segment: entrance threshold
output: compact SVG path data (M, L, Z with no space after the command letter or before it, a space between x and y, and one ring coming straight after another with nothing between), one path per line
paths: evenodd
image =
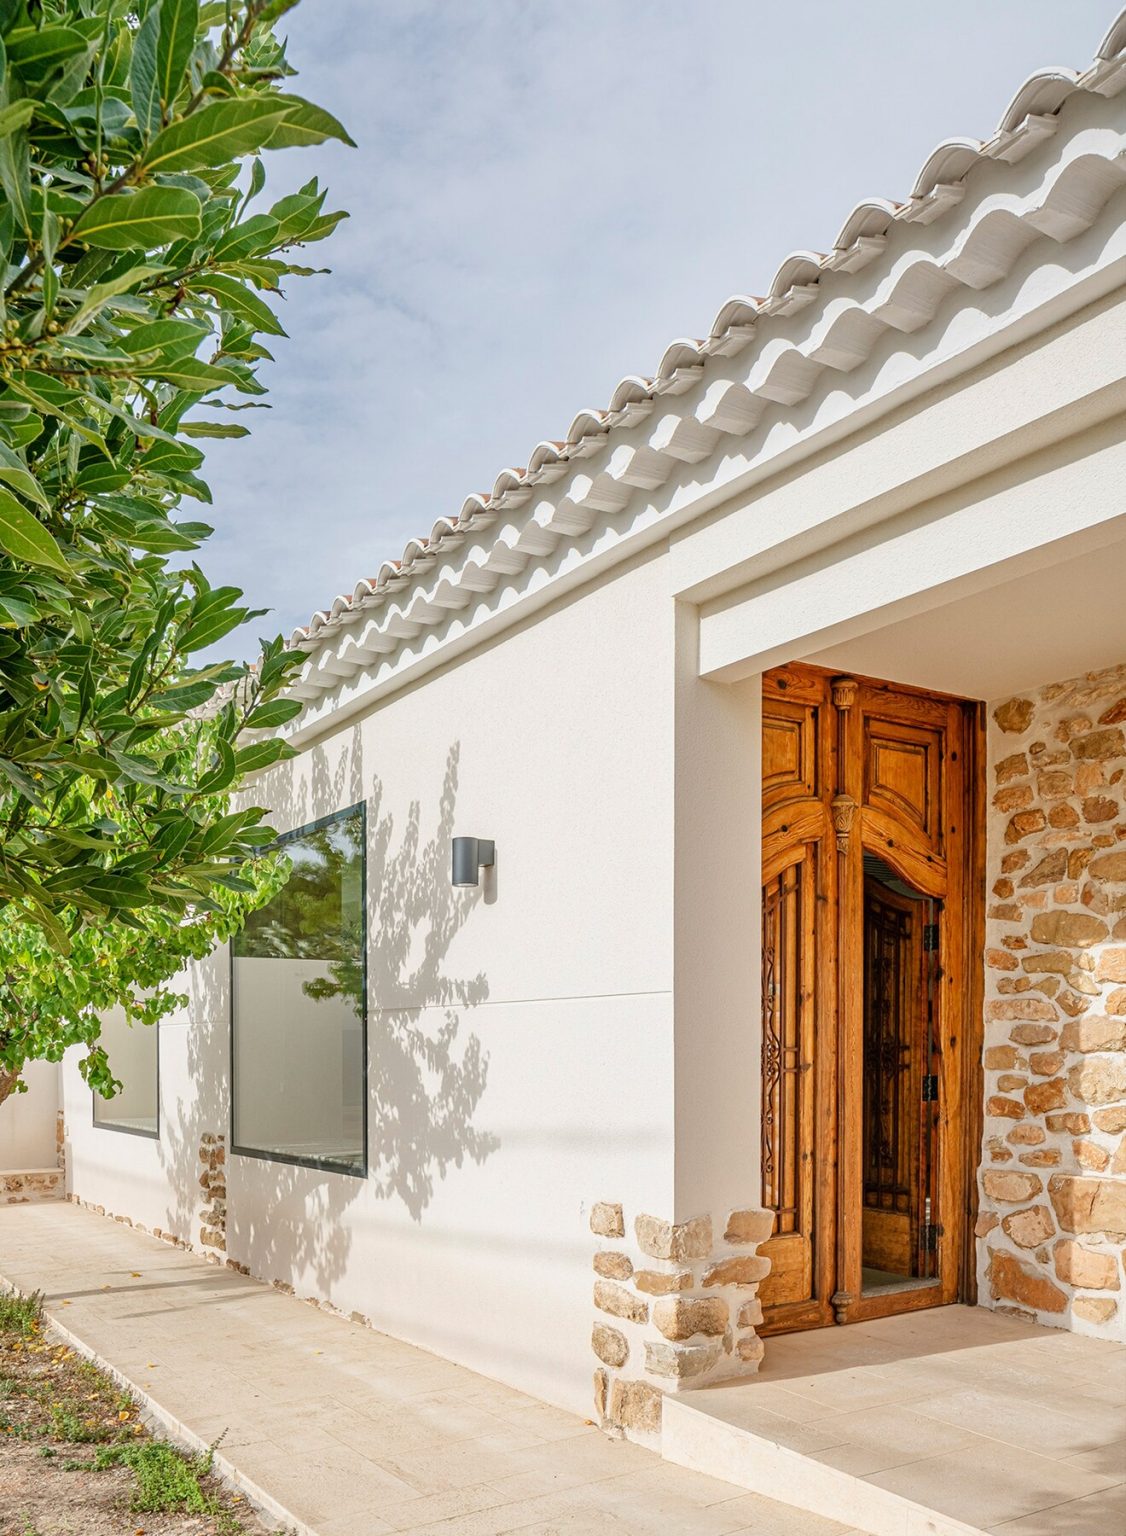
M759 1376L735 1385L705 1388L665 1398L662 1449L667 1460L838 1520L876 1536L1102 1536L1126 1528L1126 1467L1121 1448L1126 1429L1126 1346L1037 1326L979 1308L954 1305L830 1329L771 1337Z
M862 1295L867 1296L888 1294L935 1287L934 1279L909 1277L865 1266L862 1270Z

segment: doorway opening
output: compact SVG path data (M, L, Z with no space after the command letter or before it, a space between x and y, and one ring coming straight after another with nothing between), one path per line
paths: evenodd
M775 1232L764 1249L773 1266L760 1291L767 1333L846 1322L963 1299L967 1292L966 1221L973 1172L967 1152L967 1080L975 1073L980 998L969 956L981 953L981 905L976 872L981 711L969 702L872 679L844 677L799 664L766 674L763 691L763 905L762 1200L775 1211Z
M909 884L877 854L863 852L864 899L863 1130L862 1295L869 1296L928 1285L936 1279L937 1257L933 1218L938 1076L934 1073L937 951L937 902Z

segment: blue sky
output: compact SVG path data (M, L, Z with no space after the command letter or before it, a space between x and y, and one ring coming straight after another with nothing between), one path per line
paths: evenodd
M287 632L444 515L454 516L468 492L489 489L502 466L524 464L537 440L562 436L579 407L604 405L623 374L652 372L671 338L703 335L728 294L762 292L791 249L828 250L850 208L864 196L904 197L933 145L950 136L988 137L1022 79L1041 65L1086 66L1115 12L1104 0L872 0L775 5L759 0L567 0L478 0L472 5L401 0L306 0L286 18L297 89L341 116L359 147L324 146L268 157L269 190L278 195L316 174L331 186L329 204L352 213L332 240L309 251L332 275L294 282L281 313L288 332L264 373L273 410L248 413L252 438L212 445L208 465L216 533L202 554L210 577L239 584L255 605L272 609L253 633Z

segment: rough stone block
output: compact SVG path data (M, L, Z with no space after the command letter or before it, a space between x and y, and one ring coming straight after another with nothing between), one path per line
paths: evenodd
M596 1273L602 1277L619 1281L629 1279L633 1272L632 1262L627 1255L612 1251L603 1251L595 1254L593 1260L593 1267Z
M702 1284L704 1288L729 1285L744 1286L757 1284L769 1274L771 1267L771 1260L765 1256L739 1256L721 1260L709 1267L703 1275Z
M635 1323L643 1323L648 1320L649 1310L647 1302L619 1285L607 1280L598 1280L594 1286L594 1304L602 1311Z
M1126 1238L1126 1184L1117 1180L1080 1175L1058 1174L1049 1179L1048 1193L1061 1230L1079 1235L1105 1233L1117 1239Z
M596 1321L592 1330L592 1348L597 1357L607 1366L618 1368L625 1364L629 1355L629 1345L625 1335L618 1330Z
M747 1334L738 1339L736 1347L740 1360L748 1364L761 1362L765 1352L765 1344L763 1340L754 1334Z
M660 1433L662 1415L663 1393L646 1382L615 1379L610 1392L609 1419L621 1428L649 1435Z
M1024 1098L1026 1106L1031 1113L1039 1115L1051 1110L1062 1108L1067 1100L1066 1088L1062 1079L1058 1078L1049 1081L1033 1084L1024 1090Z
M1001 1203L1018 1204L1026 1202L1043 1189L1042 1180L1036 1175L1004 1170L987 1170L983 1176L983 1185L986 1195L990 1198Z
M729 1215L724 1234L724 1241L733 1245L758 1244L767 1241L772 1234L775 1218L774 1211L749 1209L738 1211L734 1211Z
M1054 910L1038 914L1033 918L1031 936L1035 942L1055 947L1087 949L1092 945L1103 941L1109 936L1109 928L1103 920L1089 913L1076 913L1063 910Z
M1045 1275L1007 1253L999 1250L991 1252L989 1276L993 1298L1010 1300L1036 1311L1059 1313L1064 1311L1068 1302L1068 1296Z
M1053 1253L1056 1274L1061 1281L1085 1289L1118 1290L1120 1286L1118 1264L1114 1254L1093 1251L1073 1239L1061 1239L1054 1244Z
M722 1351L721 1342L717 1339L701 1345L678 1345L657 1341L645 1341L645 1369L654 1375L670 1379L685 1380L704 1375L714 1367Z
M675 1341L686 1340L697 1334L721 1335L726 1331L729 1320L728 1304L720 1298L695 1299L680 1297L656 1300L653 1309L653 1322L665 1338Z
M633 1276L633 1282L636 1289L645 1293L658 1296L672 1294L691 1289L694 1284L693 1274L687 1271L665 1272L650 1270L636 1270Z
M1004 1231L1017 1246L1027 1249L1035 1249L1054 1235L1056 1229L1051 1214L1045 1206L1039 1205L1003 1217L1002 1224Z
M605 1202L596 1202L592 1207L590 1217L590 1229L596 1235L607 1237L624 1237L625 1231L623 1209L621 1205Z
M1110 1297L1077 1297L1072 1304L1072 1312L1074 1316L1097 1325L1105 1324L1116 1315L1118 1303Z
M650 1257L679 1263L708 1256L712 1248L712 1226L710 1217L699 1217L676 1225L644 1214L636 1217L635 1228L638 1245Z
M1003 732L1019 734L1027 730L1032 721L1035 708L1033 700L1017 697L1008 700L998 706L993 713L996 723Z
M1089 1105L1102 1105L1126 1099L1126 1057L1095 1056L1084 1061L1068 1073L1068 1085L1076 1100Z
M756 1297L743 1303L738 1311L737 1324L738 1328L756 1328L763 1322L763 1311L761 1301Z

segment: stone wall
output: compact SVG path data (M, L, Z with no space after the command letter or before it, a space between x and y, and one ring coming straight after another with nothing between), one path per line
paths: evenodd
M599 1363L594 1376L596 1417L605 1429L651 1445L660 1436L662 1395L755 1373L764 1351L755 1329L762 1319L757 1286L769 1272L770 1261L755 1251L771 1234L774 1213L760 1210L735 1211L716 1223L710 1215L675 1224L642 1213L635 1217L628 1238L626 1216L621 1205L602 1201L591 1208L590 1228L601 1241L593 1257L595 1318L591 1344Z
M991 711L984 1059L986 1107L978 1225L980 1294L984 1303L1029 1314L1042 1323L1110 1337L1126 1337L1122 1276L1126 1221L1126 766L1126 664L1006 700Z
M199 1150L200 1171L199 1182L202 1192L199 1243L205 1257L214 1262L222 1262L226 1254L226 1190L225 1135L208 1133L203 1135Z

